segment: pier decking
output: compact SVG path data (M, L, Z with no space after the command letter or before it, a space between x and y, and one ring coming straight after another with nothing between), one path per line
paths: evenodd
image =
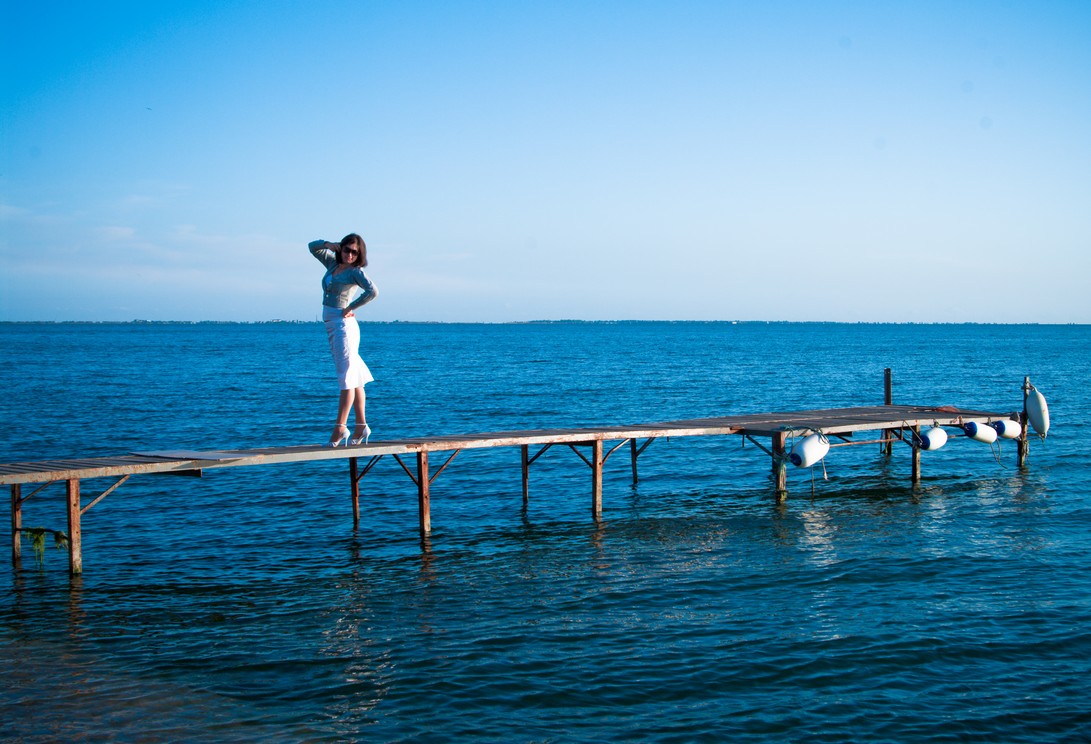
M489 432L402 439L335 448L320 446L296 446L238 450L174 450L134 453L110 457L0 463L0 483L11 487L12 557L17 568L21 561L22 504L53 482L66 483L68 534L48 529L68 542L70 572L82 573L81 516L133 476L151 474L200 475L205 471L223 468L348 459L354 530L360 524L359 482L384 456L393 458L417 486L419 526L422 537L431 533L430 485L462 449L521 447L523 501L528 500L530 467L547 450L558 445L570 447L591 469L591 515L597 522L602 516L602 473L607 459L627 442L634 484L637 480L637 459L654 440L665 437L743 436L771 457L777 499L786 498L788 440L817 432L837 441L831 447L878 443L885 454L890 454L892 443L900 441L912 447L911 481L920 480L920 450L913 435L929 425L958 427L970 422L987 423L1010 417L1023 425L1018 449L1019 465L1023 466L1027 452L1026 413L1022 412L999 412L888 404L880 406L828 409L729 416L622 426ZM81 480L114 478L118 479L84 506L81 494ZM430 472L430 453L451 453L437 471ZM854 436L863 431L879 432L878 437L861 441ZM22 495L23 485L43 484L29 495ZM887 370L886 399L890 401L890 378ZM756 438L770 438L770 447L763 446ZM416 463L405 461L412 454Z

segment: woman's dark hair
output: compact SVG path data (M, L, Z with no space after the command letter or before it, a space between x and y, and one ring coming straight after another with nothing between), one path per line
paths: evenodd
M358 234L352 233L344 237L340 242L340 249L338 252L338 260L343 263L349 263L354 266L359 267L367 266L366 245L364 241ZM349 246L355 247L358 251L355 262L343 261L341 250Z

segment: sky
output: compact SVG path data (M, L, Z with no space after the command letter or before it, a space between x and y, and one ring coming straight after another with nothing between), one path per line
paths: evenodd
M0 6L0 321L313 320L320 316L322 266L307 251L308 241L361 233L379 296L360 313L362 320L484 322L571 319L1091 323L1091 2L691 2L239 1L15 3Z

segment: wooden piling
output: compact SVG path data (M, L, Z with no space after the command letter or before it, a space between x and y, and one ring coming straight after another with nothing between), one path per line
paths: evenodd
M592 470L592 513L593 519L597 522L601 520L602 508L602 485L603 459L603 440L597 439L592 442L592 458L591 462Z
M351 498L353 522L353 530L357 531L359 527L360 512L359 509L359 486L358 463L358 459L354 457L349 459L349 468L351 483Z
M530 463L529 456L529 446L524 444L521 448L522 489L523 503L524 510L529 504L529 467Z
M1023 405L1021 413L1019 415L1019 421L1021 428L1021 433L1017 443L1017 455L1018 467L1022 469L1026 464L1026 460L1029 453L1029 419L1027 411L1027 401L1029 397L1031 386L1029 376L1025 376L1022 387L1023 397Z
M11 496L11 513L12 557L13 567L17 569L21 568L21 530L22 526L21 501L21 484L12 484L10 488Z
M428 451L424 450L417 453L417 474L418 496L419 522L421 537L429 536L431 531L430 522L430 495L429 490L430 484L428 458Z
M635 437L629 440L631 461L632 479L633 486L638 483L638 472L637 467L638 449L636 439Z
M66 481L68 521L68 537L70 574L75 575L82 574L81 523L80 480L76 479L70 479Z
M787 495L787 467L786 446L787 434L783 432L775 432L772 437L772 466L775 485L775 497L778 502L786 500Z
M889 406L893 405L892 392L892 372L891 368L885 368L884 373L884 405ZM882 432L882 439L885 440L881 445L880 451L883 455L888 456L892 455L893 449L893 431L885 428Z
M921 450L919 445L920 441L920 425L911 427L912 434L911 439L912 454L911 457L911 483L916 484L920 483L921 473Z

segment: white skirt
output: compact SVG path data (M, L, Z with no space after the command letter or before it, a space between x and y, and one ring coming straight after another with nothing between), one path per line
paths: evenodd
M355 317L343 318L342 314L343 310L338 308L323 307L323 319L330 345L331 352L336 366L340 389L347 390L362 387L374 379L369 369L359 354L360 329Z

